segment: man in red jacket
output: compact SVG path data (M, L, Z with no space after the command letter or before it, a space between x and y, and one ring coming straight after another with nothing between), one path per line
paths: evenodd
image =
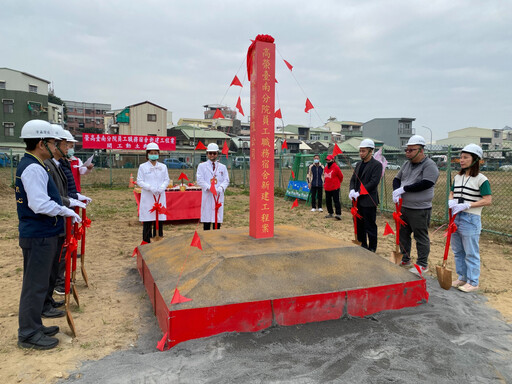
M334 200L335 211L336 215L334 216L337 220L341 220L340 190L340 187L343 180L343 174L338 166L334 160L334 156L328 155L326 158L327 164L324 170L324 175L325 179L324 183L324 187L326 195L326 204L328 213L325 218L333 218L333 210L332 203Z

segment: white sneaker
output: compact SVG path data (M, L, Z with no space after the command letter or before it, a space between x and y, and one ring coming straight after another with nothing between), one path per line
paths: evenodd
M419 266L418 264L418 266L420 269L422 274L428 272L428 267ZM413 267L409 269L409 272L411 272L419 276L419 274L416 268L417 267Z
M312 207L311 212L316 212L316 210L317 209L313 208Z
M323 212L323 209L321 208L318 209L319 212Z

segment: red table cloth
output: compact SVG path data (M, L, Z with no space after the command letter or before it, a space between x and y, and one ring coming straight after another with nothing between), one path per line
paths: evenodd
M191 190L189 191L167 191L165 192L167 208L167 216L166 220L170 221L173 220L181 220L200 219L201 215L201 202L202 190ZM141 194L134 189L134 194L138 210L139 212L140 198Z

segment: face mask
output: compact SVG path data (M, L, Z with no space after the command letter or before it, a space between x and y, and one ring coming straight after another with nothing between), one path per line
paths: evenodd
M148 156L149 160L154 161L158 160L159 156L158 154L151 154Z
M319 159L314 159L314 163L316 164L319 163Z
M74 155L74 148L69 148L67 154L68 157L73 157Z

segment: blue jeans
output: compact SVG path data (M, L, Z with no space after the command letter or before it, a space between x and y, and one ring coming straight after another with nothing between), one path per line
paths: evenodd
M480 266L479 241L481 230L481 216L465 212L460 212L455 219L455 223L457 226L457 231L452 234L451 242L452 248L455 258L456 270L459 280L467 282L474 286L479 286Z

